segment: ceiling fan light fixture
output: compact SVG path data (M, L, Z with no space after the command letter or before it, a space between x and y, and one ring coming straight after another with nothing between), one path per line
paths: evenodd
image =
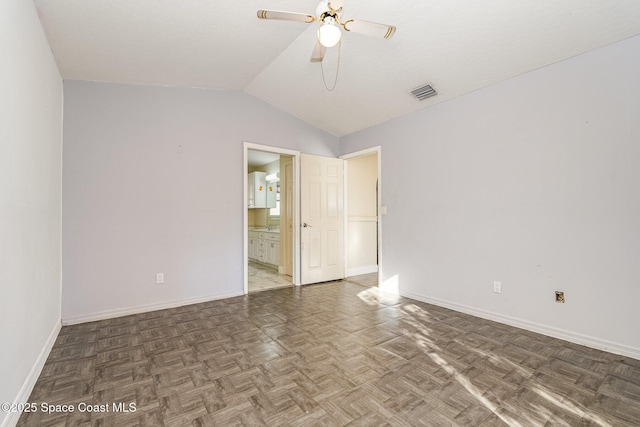
M325 18L322 24L318 29L317 33L317 37L320 43L324 46L328 48L335 46L339 42L341 38L341 32L337 25L336 26L333 18Z

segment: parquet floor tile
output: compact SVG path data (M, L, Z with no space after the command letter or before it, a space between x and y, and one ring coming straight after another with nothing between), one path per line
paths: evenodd
M24 413L18 426L458 426L590 426L611 427L640 425L640 361L581 346L394 295L388 295L354 280L263 291L245 296L83 324L63 327L28 401L38 404L74 405L75 411ZM101 405L109 411L79 410L84 405Z

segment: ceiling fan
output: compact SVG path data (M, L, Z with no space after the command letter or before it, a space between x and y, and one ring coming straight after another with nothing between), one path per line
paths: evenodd
M300 13L270 10L257 10L257 16L261 19L270 19L294 21L306 23L320 22L321 24L317 32L317 40L311 58L311 62L322 62L326 49L334 46L340 42L341 36L340 25L345 31L364 34L389 39L395 32L397 27L389 25L354 19L349 19L341 21L344 0L321 0L317 7L315 15Z

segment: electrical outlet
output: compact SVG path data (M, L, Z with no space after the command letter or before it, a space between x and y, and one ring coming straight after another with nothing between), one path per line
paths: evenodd
M562 291L555 291L555 301L558 303L565 303L565 299L564 292Z
M501 283L500 281L494 281L493 288L493 292L496 293L501 293L502 290Z
M159 284L163 284L164 282L164 273L157 273L156 283Z

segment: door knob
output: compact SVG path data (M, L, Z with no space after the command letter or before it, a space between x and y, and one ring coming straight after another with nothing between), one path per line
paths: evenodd
M308 224L305 222L304 224L303 222L303 227L305 228L309 227L313 227L312 226Z

